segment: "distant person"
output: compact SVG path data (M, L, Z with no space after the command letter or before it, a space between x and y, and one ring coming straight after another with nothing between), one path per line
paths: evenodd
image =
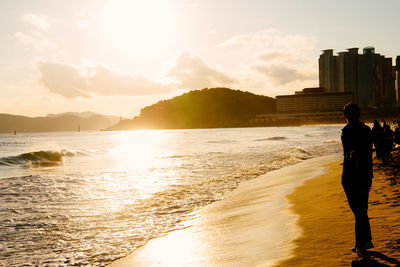
M371 188L373 174L372 169L372 133L370 128L360 121L360 110L357 105L350 103L345 106L343 110L344 116L348 123L342 130L342 134L341 138L342 142L344 155L342 179L342 185L348 200L349 205L355 217L355 247L351 249L364 259L369 257L366 250L374 247L372 243L372 239L369 220L367 212L368 210L368 201L370 186Z
M384 130L383 128L378 121L379 120L375 120L373 121L372 136L372 141L375 148L376 156L377 159L381 159L381 161L383 157L384 143L384 138L385 140L384 134Z
M393 132L391 129L390 125L385 123L383 129L384 127L384 138L385 136L384 143L384 156L385 162L389 162L393 161L392 155L391 152L393 148L393 143L394 141L393 136Z
M400 145L400 121L398 121L398 125L395 129L394 134L394 142L399 145Z

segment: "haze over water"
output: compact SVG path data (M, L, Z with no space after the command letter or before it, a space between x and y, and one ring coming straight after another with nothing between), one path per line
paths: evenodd
M149 240L172 230L182 228L185 221L191 218L192 212L223 197L224 193L235 189L240 182L256 177L264 173L310 158L340 151L339 138L341 126L321 126L187 130L112 132L47 133L9 135L4 133L0 137L0 265L41 264L93 265L102 266L128 253Z

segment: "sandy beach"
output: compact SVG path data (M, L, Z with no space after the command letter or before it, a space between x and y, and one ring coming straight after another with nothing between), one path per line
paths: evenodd
M294 165L270 172L254 179L244 182L235 190L225 195L223 200L215 202L194 214L197 218L187 223L187 228L182 230L174 231L163 237L151 240L144 246L136 250L126 257L115 262L112 266L271 266L291 256L291 252L294 248L293 240L301 235L301 230L295 223L298 216L289 210L289 203L286 197L290 193L305 180L321 175L326 169L325 165L340 158L337 154L318 158L310 159Z
M400 158L397 152L394 157L395 161L384 166L374 161L374 177L369 200L369 214L373 241L375 248L371 250L372 260L368 262L358 262L357 255L350 250L354 245L354 218L348 206L346 198L340 183L341 167L341 161L328 165L329 171L318 178L308 180L288 196L294 212L300 215L298 223L302 230L302 235L294 242L297 248L293 251L294 257L280 263L279 266L351 266L352 261L356 261L354 266L399 266L400 262L400 188L399 169Z
M394 154L395 162L383 166L375 162L373 186L371 190L369 212L375 248L371 250L372 260L367 264L358 261L355 253L350 250L354 243L354 220L340 183L341 169L340 155L328 156L310 160L272 172L242 184L235 191L228 193L222 201L215 202L197 213L195 219L187 223L187 228L169 233L163 237L152 240L126 257L114 262L111 266L351 266L352 262L358 266L398 266L400 257L400 192L399 167L400 155Z

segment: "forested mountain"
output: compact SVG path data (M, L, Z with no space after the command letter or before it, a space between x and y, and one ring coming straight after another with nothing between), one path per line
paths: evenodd
M249 121L258 114L269 113L276 113L276 99L270 97L258 95L248 92L226 88L207 88L200 90L194 90L171 99L161 101L157 103L142 109L139 116L129 120L125 120L105 130L153 129L201 128L236 127L250 126Z

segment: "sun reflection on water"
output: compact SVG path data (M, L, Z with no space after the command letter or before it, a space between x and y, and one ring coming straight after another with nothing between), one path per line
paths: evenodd
M115 148L111 150L110 154L115 158L117 163L120 163L130 167L130 168L141 169L141 170L151 168L155 163L159 157L162 153L162 143L166 137L159 132L155 131L132 131L130 132L124 132L120 134L114 136L116 143ZM128 166L124 164L129 163Z
M105 171L102 176L97 178L97 188L102 187L107 194L102 201L102 205L106 206L107 210L114 211L120 210L128 205L132 205L135 201L148 198L167 187L170 182L171 173L173 172L170 161L165 159L167 152L166 145L168 142L168 135L160 131L142 131L129 131L117 133L111 137L114 145L110 150L107 157L113 161L112 168Z

